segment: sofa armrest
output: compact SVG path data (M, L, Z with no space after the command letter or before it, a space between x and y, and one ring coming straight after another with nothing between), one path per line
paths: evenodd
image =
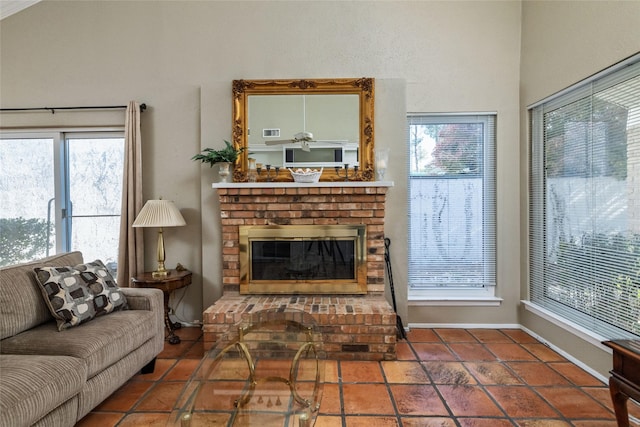
M129 310L144 310L159 311L162 315L164 311L164 302L163 300L164 296L162 291L158 289L148 288L121 288L120 289L126 297Z
M161 352L164 346L165 328L164 294L161 290L152 288L130 288L119 288L126 297L129 310L148 310L155 313L156 323L156 346L157 354Z

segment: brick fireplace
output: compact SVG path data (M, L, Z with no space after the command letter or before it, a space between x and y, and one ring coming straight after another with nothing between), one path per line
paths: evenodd
M212 346L219 336L250 313L268 308L299 309L311 313L322 329L325 339L324 348L330 358L358 360L390 360L396 358L396 316L385 297L384 222L386 193L392 182L322 182L314 184L260 182L256 183L214 183L219 196L222 228L223 284L223 296L204 312L203 320L206 346ZM307 226L356 225L366 227L365 251L366 291L362 294L337 293L331 294L296 293L286 294L241 294L240 231L241 226L290 226Z

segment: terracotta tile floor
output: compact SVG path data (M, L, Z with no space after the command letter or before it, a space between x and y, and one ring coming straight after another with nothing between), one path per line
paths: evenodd
M603 383L522 331L513 329L497 330L481 329L414 329L408 333L408 340L398 342L398 361L364 362L328 360L325 366L325 383L320 411L315 427L501 427L505 426L536 427L616 427L615 420L607 386ZM184 328L176 332L183 339L179 345L167 345L157 360L155 373L135 376L81 421L77 426L88 427L163 426L178 395L204 353L201 330L197 328ZM640 407L630 401L629 408L632 416L640 417Z

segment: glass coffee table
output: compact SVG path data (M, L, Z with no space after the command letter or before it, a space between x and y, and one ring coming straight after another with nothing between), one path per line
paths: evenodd
M263 427L310 427L314 425L320 406L324 381L324 363L326 355L322 348L323 343L321 331L313 317L308 313L299 310L285 309L270 309L254 313L227 332L204 357L183 390L170 417L168 425L185 427L206 426L244 426L259 425Z

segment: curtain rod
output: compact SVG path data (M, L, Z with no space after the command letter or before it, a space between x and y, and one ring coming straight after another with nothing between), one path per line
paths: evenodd
M128 105L123 105L119 106L88 106L66 107L45 107L23 108L1 108L0 112L8 112L31 111L49 111L54 115L56 110L93 110L116 109L126 109ZM140 108L141 112L145 111L147 107L145 103L141 103Z

